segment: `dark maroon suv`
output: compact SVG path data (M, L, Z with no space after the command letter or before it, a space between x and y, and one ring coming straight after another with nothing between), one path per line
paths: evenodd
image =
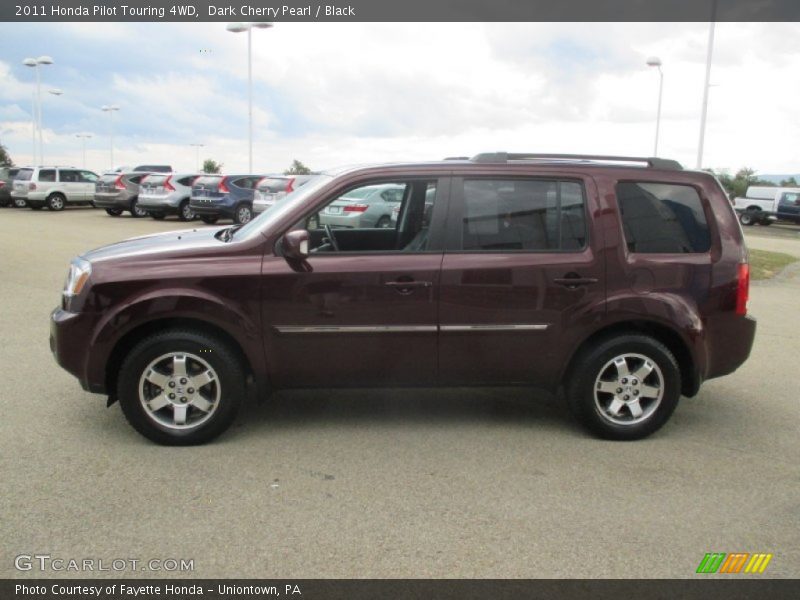
M88 252L72 262L61 305L52 313L50 344L59 364L77 377L85 389L120 401L125 416L140 433L161 444L193 444L208 441L228 428L250 388L263 397L273 389L299 387L524 385L562 392L579 419L599 436L622 440L643 438L667 422L681 395L694 396L704 380L730 374L749 357L756 322L746 315L749 280L747 253L737 218L719 183L707 173L682 170L673 160L612 157L492 153L465 160L389 165L334 171L318 176L244 226L180 231L132 239ZM369 188L391 185L403 189L391 227L362 228L348 215L369 212Z

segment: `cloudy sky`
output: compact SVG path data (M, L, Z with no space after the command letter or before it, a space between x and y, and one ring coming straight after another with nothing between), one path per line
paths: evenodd
M696 161L708 31L708 24L631 23L497 24L380 24L278 23L274 29L253 31L255 171L282 171L296 157L313 168L376 161L434 159L493 150L651 155L653 150L658 83L658 71L645 65L646 57L657 54L664 63L664 98L659 153L693 167ZM42 68L43 89L61 88L63 96L43 95L45 162L81 165L82 155L77 133L92 133L87 145L87 166L99 171L109 167L109 116L99 106L114 103L122 108L115 116L115 164L168 163L183 171L196 168L194 143L204 143L200 157L222 161L228 171L247 169L246 34L228 34L223 23L183 24L147 23L4 24L0 25L0 140L20 165L31 161L31 102L35 87L33 70L20 64L27 56L51 55L56 64ZM717 24L704 166L732 170L747 165L764 174L800 172L800 24Z

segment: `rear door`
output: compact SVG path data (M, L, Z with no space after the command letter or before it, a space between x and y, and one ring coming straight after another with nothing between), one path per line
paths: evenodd
M589 214L596 210L596 191L591 178L553 176L517 177L495 176L458 178L453 180L452 207L441 277L439 379L445 384L499 384L522 383L550 385L559 370L567 340L586 324L591 308L605 301L604 267L600 254L600 241L588 233Z
M65 194L68 202L79 202L85 200L84 185L79 171L74 169L58 169L58 174L59 186Z

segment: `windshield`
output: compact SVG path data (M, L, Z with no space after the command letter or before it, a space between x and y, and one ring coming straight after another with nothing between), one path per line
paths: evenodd
M270 224L275 222L280 219L283 215L289 212L331 181L333 177L326 175L319 175L310 180L304 185L296 190L285 196L281 201L274 204L240 229L236 231L235 239L242 239L266 229Z

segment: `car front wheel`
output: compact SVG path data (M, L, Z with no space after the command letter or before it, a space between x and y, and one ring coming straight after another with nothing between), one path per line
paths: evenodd
M154 442L166 445L192 445L204 443L218 436L231 425L245 395L245 376L241 363L233 350L217 338L201 333L188 330L167 330L144 339L133 348L123 362L119 375L117 393L125 417L137 431Z
M583 352L577 359L567 385L567 398L571 408L584 426L601 437L616 440L633 440L647 437L663 426L674 412L680 398L681 378L677 361L667 347L647 335L629 334L608 339Z

